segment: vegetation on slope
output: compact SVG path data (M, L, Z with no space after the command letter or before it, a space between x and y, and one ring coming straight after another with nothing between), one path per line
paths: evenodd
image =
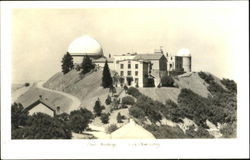
M77 133L81 133L86 130L89 124L93 118L93 114L86 109L82 109L73 111L69 114L63 113L54 117L52 117L46 114L41 113L37 113L32 115L29 115L20 104L14 103L11 107L11 135L12 139L70 139L72 136L72 131Z

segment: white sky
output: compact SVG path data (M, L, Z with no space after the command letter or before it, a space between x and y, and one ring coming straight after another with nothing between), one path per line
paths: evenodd
M130 52L136 52L141 53L148 52L152 52L162 46L164 50L172 54L176 53L180 48L188 48L192 55L192 71L207 71L212 73L219 77L224 77L237 80L237 72L240 66L240 56L243 54L248 54L248 20L247 7L235 7L224 5L223 8L214 7L192 8L116 8L50 9L12 9L12 26L11 30L12 36L12 77L13 81L47 79L57 72L61 70L61 58L65 54L70 43L76 38L86 34L92 36L102 45L105 55L112 54L120 54Z

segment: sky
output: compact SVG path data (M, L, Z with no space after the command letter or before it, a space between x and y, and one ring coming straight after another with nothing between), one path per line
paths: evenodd
M101 45L105 55L121 54L130 52L145 53L152 53L162 45L164 51L174 55L180 48L185 48L189 49L192 55L192 71L207 71L221 78L223 77L237 80L238 72L241 67L249 67L247 66L240 66L241 55L248 55L248 39L246 38L248 34L248 17L246 10L239 7L226 6L222 8L215 7L191 8L86 8L78 9L74 8L70 9L34 9L30 8L24 9L12 9L11 16L11 39L12 81L15 82L22 81L45 80L61 70L61 60L63 56L67 51L69 45L74 39L84 35L89 35L98 41Z

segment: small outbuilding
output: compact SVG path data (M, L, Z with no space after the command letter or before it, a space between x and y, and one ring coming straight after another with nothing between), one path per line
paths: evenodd
M129 123L123 126L117 130L111 133L111 138L114 139L156 139L153 134L148 131L141 126L137 124L136 123L133 119L130 119Z
M39 112L47 114L53 117L55 116L58 111L59 113L60 107L58 108L57 106L57 109L53 109L55 108L51 105L50 105L42 100L43 99L39 99L37 100L25 108L25 110L29 112L29 115L34 115L32 114L37 113Z

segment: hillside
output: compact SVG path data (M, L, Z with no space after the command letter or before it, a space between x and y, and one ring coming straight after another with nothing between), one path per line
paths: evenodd
M97 70L97 71L86 74L84 77L80 77L80 73L74 70L73 70L68 73L64 75L60 72L51 77L44 85L44 87L48 88L65 92L73 95L77 97L81 100L82 104L82 106L90 110L92 110L96 100L99 98L103 103L107 97L109 93L109 89L104 89L101 87L102 71L103 70Z
M170 99L175 102L177 103L177 99L180 92L180 89L179 88L169 87L162 87L160 88L139 88L139 91L143 94L163 103L165 103L166 100Z

